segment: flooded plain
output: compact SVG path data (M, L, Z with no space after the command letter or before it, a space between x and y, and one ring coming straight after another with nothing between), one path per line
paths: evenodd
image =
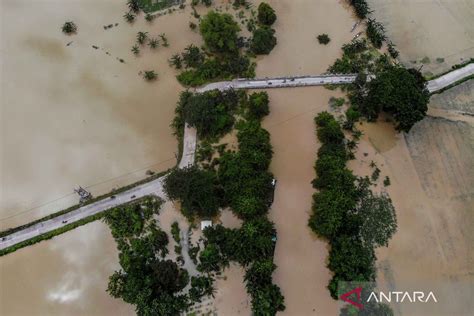
M181 89L167 61L170 56L192 42L200 42L198 34L190 31L188 25L189 11L177 11L170 15L161 16L151 24L146 23L142 14L133 25L126 24L122 16L126 10L125 2L84 0L67 2L54 0L26 1L1 0L2 26L1 42L3 47L2 60L2 195L0 213L2 229L26 222L76 201L76 197L69 196L76 185L86 186L96 195L107 192L112 188L144 177L146 169L163 170L174 165L177 144L169 126L173 117L178 94ZM151 38L165 32L171 47L159 47L155 52L144 46L139 57L134 57L131 51L137 31L147 31ZM77 35L65 36L59 29L66 19L74 21L78 27ZM154 69L160 77L156 82L147 83L140 77L139 71ZM51 204L46 204L64 196L68 197ZM105 30L104 25L118 25ZM22 216L11 217L24 211Z
M474 2L470 0L424 0L420 1L400 0L381 1L377 0L368 0L370 6L376 19L385 26L388 38L395 44L400 52L399 58L405 66L417 68L421 66L424 73L438 73L449 70L452 65L460 63L474 56Z
M125 1L0 0L1 38L1 142L0 230L18 225L76 203L78 198L70 193L77 184L89 188L94 195L105 193L118 186L144 178L146 170L161 171L176 164L177 143L169 126L181 87L176 81L174 70L168 66L168 58L192 42L199 43L200 35L189 30L188 24L190 9L159 17L151 24L144 22L143 13L133 25L128 25L122 17L126 10ZM92 223L52 239L2 257L0 261L0 315L134 315L133 307L120 300L113 299L105 292L108 277L118 266L116 246L107 227L101 223ZM138 31L147 31L153 38L165 32L171 47L159 47L155 52L144 46L139 57L134 57L130 51ZM74 21L78 27L77 35L67 36L62 34L60 28L68 20ZM157 82L147 83L140 77L139 71L154 69L159 75ZM104 25L114 25L105 31Z

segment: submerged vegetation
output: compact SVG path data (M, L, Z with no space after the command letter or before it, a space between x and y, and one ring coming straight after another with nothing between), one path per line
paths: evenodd
M71 35L77 33L77 27L75 23L71 21L68 21L64 23L61 29L64 34Z
M326 45L330 42L330 38L329 38L328 34L321 34L317 36L318 42L321 44Z

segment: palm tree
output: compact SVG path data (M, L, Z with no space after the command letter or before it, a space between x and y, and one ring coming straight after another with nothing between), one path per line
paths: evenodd
M140 51L140 48L136 45L134 45L131 50L132 52L135 56L139 55Z
M151 49L155 49L157 48L159 44L159 40L155 38L151 39L150 39L148 44Z
M163 42L163 44L161 44L165 47L168 47L169 46L168 39L166 37L165 33L162 33L159 35Z
M145 20L149 22L152 22L154 20L155 16L148 13L145 15Z
M127 3L128 8L129 6L130 11L136 13L136 14L139 13L140 9L139 5L137 0L128 0Z
M154 70L150 70L148 71L144 71L143 76L143 78L147 81L152 81L156 80L158 76Z
M74 22L70 21L66 21L62 27L62 32L68 35L70 35L77 32L77 27Z
M128 12L123 16L125 20L129 23L133 23L135 20L135 15L131 14L133 13Z
M148 36L147 37L148 32L141 32L141 31L137 33L137 43L140 43L138 44L143 45L145 43Z
M171 57L169 61L171 65L172 65L177 69L181 69L182 67L182 59L180 55L181 54L176 53Z

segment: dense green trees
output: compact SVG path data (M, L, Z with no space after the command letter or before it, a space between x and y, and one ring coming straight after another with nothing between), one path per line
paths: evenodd
M318 158L315 165L317 178L313 180L313 186L319 190L313 196L312 214L309 221L310 228L321 237L327 239L331 246L328 268L334 273L333 277L328 286L333 298L337 298L338 282L343 281L373 281L375 276L375 261L374 248L386 244L396 230L396 221L395 212L390 200L385 194L375 195L370 189L370 180L366 178L358 178L345 166L350 156L346 147L344 135L339 124L333 116L326 112L321 112L315 119L318 137L322 144L318 152Z
M178 267L176 263L170 260L162 260L167 252L168 237L166 233L160 230L152 216L158 212L162 201L147 197L144 201L107 212L104 219L111 229L118 246L121 270L114 272L110 277L107 291L113 298L122 298L125 302L135 305L137 315L178 315L188 308L188 300L186 296L178 293L189 283L187 271Z
M263 25L270 26L276 21L277 17L273 8L268 4L264 2L263 2L259 4L258 9L257 18L259 22Z
M239 47L237 45L238 33L241 29L233 19L231 15L224 13L218 13L214 11L210 11L202 20L200 24L200 31L207 47L208 47L211 52L222 53L235 53Z
M263 91L264 92L258 92L250 94L248 104L247 114L250 119L254 119L261 120L264 116L268 115L270 111L269 106L269 98L267 92Z
M176 111L181 122L185 121L191 126L196 127L201 138L209 138L214 139L223 135L232 129L234 122L234 114L237 108L239 100L238 93L233 90L227 90L222 92L218 90L212 90L199 94L194 94L187 92L182 92Z
M395 65L376 75L378 76L367 84L368 92L360 109L363 114L370 120L376 120L380 111L384 111L392 115L397 123L397 129L403 131L408 132L414 124L424 118L426 114L429 97L429 93L425 86L425 81L420 73L414 70L409 70Z
M260 27L256 29L253 33L253 37L252 37L250 46L252 51L256 54L269 54L277 43L277 39L274 35L275 31L270 27L264 26L265 27Z
M216 215L218 210L218 201L216 197L215 176L212 172L199 169L196 167L188 167L190 168L177 169L173 169L165 179L164 188L169 198L180 201L182 203L181 210L186 217L193 218L194 216L203 217L211 217Z

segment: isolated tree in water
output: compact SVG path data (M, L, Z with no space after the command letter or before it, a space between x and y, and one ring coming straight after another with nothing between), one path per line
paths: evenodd
M75 23L71 21L66 21L62 27L62 32L68 35L69 35L73 34L77 32L77 27Z

